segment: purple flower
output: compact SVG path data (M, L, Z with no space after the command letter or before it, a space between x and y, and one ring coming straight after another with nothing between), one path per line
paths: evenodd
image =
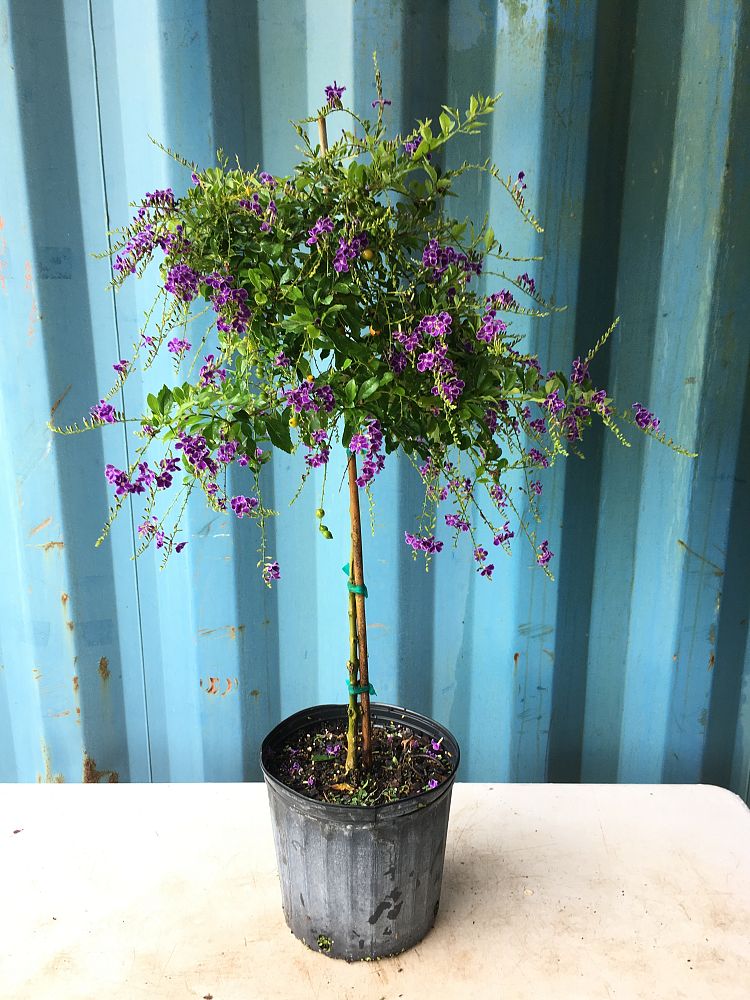
M560 398L558 389L548 394L548 395L543 402L542 405L546 407L553 416L565 409L565 403Z
M580 357L578 357L572 362L571 373L571 381L577 384L581 384L588 376L588 364L581 361Z
M383 433L378 421L371 418L367 422L360 434L354 435L348 449L354 453L360 452L365 456L360 473L356 480L357 485L361 488L365 488L384 467L385 458L381 451L383 443Z
M546 431L546 422L544 418L540 418L529 422L529 427L536 433L540 435L544 434Z
M175 547L175 551L178 555L181 552L188 543L185 541L181 542L179 542Z
M263 580L270 587L271 581L280 579L280 568L278 562L276 561L265 565L262 572Z
M346 89L346 87L337 85L337 81L334 79L333 84L325 86L325 94L328 105L331 109L340 108L341 106L341 98L343 93Z
M535 495L540 496L542 493L543 489L542 485L540 481L534 481L530 483L531 490Z
M150 207L156 207L173 208L175 203L174 195L171 188L150 192L145 195L144 204Z
M496 546L507 543L514 537L514 533L510 528L509 522L506 521L500 533L494 536L493 543Z
M491 497L499 508L505 508L508 503L507 495L503 487L498 484L494 484L489 491Z
M491 579L495 568L493 564L489 563L477 568L481 575L487 579Z
M232 461L239 446L237 441L231 440L221 444L218 448L216 453L216 457L219 462L228 463Z
M167 344L168 351L180 357L190 350L192 345L185 339L181 339L174 337Z
M191 179L194 185L200 185L201 183L200 177L197 173L193 172L192 174L191 172Z
M539 553L537 556L537 561L539 565L546 566L553 557L555 555L549 549L549 545L548 540L544 540L539 547Z
M349 450L354 453L365 453L369 451L370 447L370 440L368 436L363 434L357 434L353 435L349 445Z
M483 562L487 557L488 553L486 549L481 546L479 546L474 549L474 557L475 561L479 562Z
M93 418L102 422L111 424L117 422L116 411L111 405L102 399L99 403L90 407L90 413Z
M433 789L437 788L439 783L436 779L432 778L430 778L428 782L428 787L429 789Z
M215 355L209 354L204 357L205 364L201 367L199 381L204 386L217 384L217 381L224 381L227 376L227 372L225 368L220 368L219 363L215 361Z
M282 350L273 360L273 364L278 367L288 367L292 364L290 360Z
M181 263L170 268L164 286L166 290L186 302L191 302L199 293L200 276L187 264Z
M393 102L390 100L380 98L382 99L377 99L371 102L371 106L374 108L379 106L382 109L385 105L390 106Z
M312 246L316 244L320 236L324 233L328 233L333 231L333 221L327 216L319 218L308 232L309 237L306 241L307 246Z
M120 359L120 361L116 363L112 366L116 373L120 376L125 376L128 370L130 362L125 359Z
M405 532L405 542L416 551L423 551L427 553L439 553L443 547L443 542L436 539L434 535L418 536Z
M445 522L447 526L456 528L463 532L467 532L470 526L468 522L458 514L453 513L445 515Z
M260 505L256 497L249 498L243 495L234 496L230 501L230 506L238 518L248 515Z
M645 430L650 430L658 431L660 424L660 420L656 418L652 413L638 402L634 402L631 407L636 411L635 416L635 421L638 427Z
M105 477L110 484L116 486L115 495L122 496L135 492L126 472L118 469L110 464L105 465Z
M535 294L536 288L535 283L535 279L529 276L527 272L518 276L517 281L529 294Z
M531 448L527 456L536 464L544 468L549 467L549 461L537 448Z
M258 179L260 183L265 185L272 189L277 186L277 181L272 175L267 172L263 171L258 175Z

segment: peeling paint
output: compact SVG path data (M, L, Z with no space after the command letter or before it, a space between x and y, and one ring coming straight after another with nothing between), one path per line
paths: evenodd
M108 681L110 675L110 671L108 665L108 658L103 655L100 659L99 664L98 671L101 678L104 682Z
M39 524L30 530L29 535L32 536L40 531L52 523L52 516L48 517Z
M79 689L79 677L75 674L72 679L74 693L78 693Z
M42 675L41 671L37 668L32 668L32 675L34 679L34 680L38 681L41 679Z
M84 752L83 759L83 783L102 783L103 778L105 783L119 783L119 772L112 770L101 770L97 769L95 761L90 757L88 753Z

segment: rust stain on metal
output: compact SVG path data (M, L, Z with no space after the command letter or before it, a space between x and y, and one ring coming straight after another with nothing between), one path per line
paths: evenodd
M205 628L197 630L200 637L205 637L220 634L226 634L231 640L236 640L238 632L243 632L246 627L244 624L236 625L230 625L214 628Z
M70 621L66 621L66 625L69 630L72 631L74 630L75 626L74 622Z
M78 693L79 689L79 677L75 674L72 679L74 693Z
M712 651L709 658L708 669L710 671L714 670L715 662L715 653Z
M52 516L48 517L29 532L29 535L32 536L49 525L52 521Z
M219 677L209 677L209 685L206 690L206 694L218 694L218 688L217 686L219 681Z
M260 696L260 691L257 689L253 689L250 693L251 696L256 699Z
M42 675L41 671L37 668L32 668L32 675L34 679L34 680L38 681L41 679Z
M51 550L57 549L60 550L64 548L64 542L60 540L61 541L52 541L35 546L42 549L46 554Z
M232 689L232 682L230 678L227 678L226 683L227 683L227 687L226 688L222 693L222 697L226 696L226 694L230 693Z
M73 386L69 384L55 402L52 407L50 413L50 418L53 417L56 410L62 402L72 387Z
M67 709L56 713L52 713L50 717L55 718L67 717L71 714L70 709Z
M88 753L84 752L83 759L83 783L102 783L103 778L105 783L119 783L119 772L112 770L101 770L97 769L95 761L90 757Z
M515 652L513 656L514 666L514 672L517 672L520 656L520 652Z
M110 671L108 665L108 657L102 656L99 662L98 672L102 680L106 682L110 676Z
M61 596L61 602L65 608L69 600L69 595L66 593L62 593Z
M41 740L41 749L44 763L45 773L43 778L39 773L37 776L37 783L64 783L64 777L59 773L53 773L49 750L45 740Z
M724 570L716 564L690 547L681 539L677 539L677 544L683 548L687 552L701 561L711 568L716 576L724 576Z

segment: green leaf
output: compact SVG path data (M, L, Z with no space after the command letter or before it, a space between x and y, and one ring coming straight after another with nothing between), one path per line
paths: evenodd
M267 415L264 421L269 438L274 446L287 453L293 452L293 445L288 424L283 418L276 415Z
M358 400L363 401L373 395L380 387L380 380L379 376L373 376L365 381L360 388L358 395Z
M356 381L352 378L347 383L344 389L344 396L349 403L353 403L357 395L357 386Z

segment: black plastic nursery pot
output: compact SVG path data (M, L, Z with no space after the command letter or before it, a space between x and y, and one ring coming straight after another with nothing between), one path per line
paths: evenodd
M433 926L439 905L452 786L459 763L459 746L450 732L425 716L391 705L371 703L373 725L394 722L407 725L417 733L443 740L443 746L450 751L455 765L451 776L436 788L392 803L369 807L333 804L314 800L290 788L268 772L267 765L276 751L293 739L294 734L316 724L344 720L344 705L323 705L304 710L282 721L264 740L261 750L261 764L268 790L285 918L293 934L312 949L348 961L378 958L396 954L418 943Z

